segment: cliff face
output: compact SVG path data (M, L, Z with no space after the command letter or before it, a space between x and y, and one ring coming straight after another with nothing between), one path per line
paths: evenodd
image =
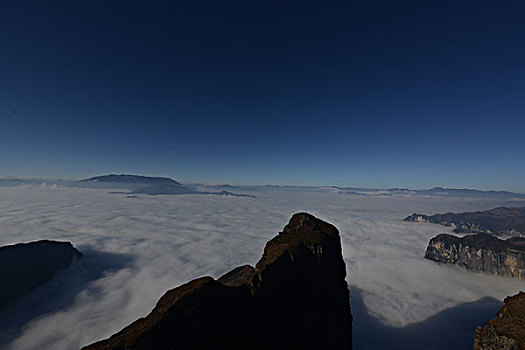
M352 349L352 321L347 284L345 280L346 271L341 249L339 233L335 227L306 213L300 213L293 216L284 230L266 244L263 256L254 268L247 265L235 269L216 280L210 277L199 278L167 292L149 315L136 321L108 339L88 346L83 349L189 349L212 348L239 349L244 348L271 349Z
M498 312L497 317L487 322L483 327L479 327L475 330L473 350L519 350L525 349L525 293L521 292L519 294L505 299L503 307Z
M423 222L434 223L454 227L454 232L459 233L477 233L498 235L525 236L525 207L521 208L509 208L501 207L485 211L456 213L436 214L431 216L415 213L405 218L404 221L417 222Z
M461 238L447 234L441 234L432 238L425 253L425 258L439 262L455 264L464 267L468 270L477 271L482 271L499 275L511 277L517 279L524 279L525 267L525 238L514 237L506 240L501 240L495 237L483 234L475 235L468 235Z
M68 267L73 261L82 255L68 242L60 242L43 240L41 241L18 244L0 247L0 278L3 282L2 288L0 288L0 307L25 293L38 287L52 278L58 270Z

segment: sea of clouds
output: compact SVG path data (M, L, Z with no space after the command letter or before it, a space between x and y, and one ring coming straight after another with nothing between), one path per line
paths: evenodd
M242 264L255 264L261 256L265 243L282 229L294 212L306 211L337 226L341 233L350 289L356 349L467 349L471 347L473 328L494 316L505 297L525 289L525 282L479 273L467 272L458 267L441 265L422 258L430 238L449 229L438 225L402 222L404 217L415 212L429 214L487 209L502 205L518 206L524 203L485 198L455 198L424 196L402 196L372 197L342 194L307 188L252 188L243 190L257 198L203 195L141 196L133 198L105 190L41 186L0 187L0 245L44 239L71 241L85 256L78 264L58 274L54 280L19 300L0 312L0 346L9 349L75 349L110 336L138 318L148 314L165 291L199 276L208 275L216 277Z

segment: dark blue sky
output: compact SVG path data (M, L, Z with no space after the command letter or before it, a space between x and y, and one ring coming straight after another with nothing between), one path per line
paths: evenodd
M503 189L525 192L525 30L523 1L193 1L12 1L0 3L0 175L82 177L112 172L170 176L183 182L213 182L247 184L333 184L350 186L423 188L437 186Z

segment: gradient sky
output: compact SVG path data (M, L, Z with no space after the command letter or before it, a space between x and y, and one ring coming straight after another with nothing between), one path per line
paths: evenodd
M244 184L283 184L426 188L436 186L525 191L525 30L523 1L180 1L7 1L0 2L0 176L87 177L111 172L169 176L181 181Z

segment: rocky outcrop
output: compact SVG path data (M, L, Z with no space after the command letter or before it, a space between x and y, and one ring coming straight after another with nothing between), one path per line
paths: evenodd
M404 221L417 222L437 223L446 226L454 227L454 232L459 233L478 233L496 235L525 236L525 207L519 208L511 208L501 207L489 210L473 212L437 214L430 216L415 213L405 218Z
M525 349L525 293L521 292L519 294L505 299L503 307L498 312L497 317L489 321L482 327L477 327L474 334L474 350L521 350Z
M11 301L27 292L40 286L54 277L55 273L61 269L68 267L72 263L82 256L69 242L61 242L45 240L40 241L11 245L0 247L0 279L2 282L2 288L0 288L0 306L4 306Z
M525 238L517 237L510 238L506 240L501 240L493 236L481 234L477 235L468 235L460 238L449 234L440 234L430 240L425 254L425 258L439 262L455 264L464 267L468 270L477 271L482 271L499 275L511 277L517 279L524 279L525 267Z
M304 212L293 216L284 230L266 244L263 256L254 268L247 265L235 269L216 280L211 277L203 277L166 292L149 315L136 321L108 339L86 346L84 350L107 349L195 349L210 348L233 349L352 349L352 319L349 302L349 293L345 279L346 273L338 230L333 226Z

